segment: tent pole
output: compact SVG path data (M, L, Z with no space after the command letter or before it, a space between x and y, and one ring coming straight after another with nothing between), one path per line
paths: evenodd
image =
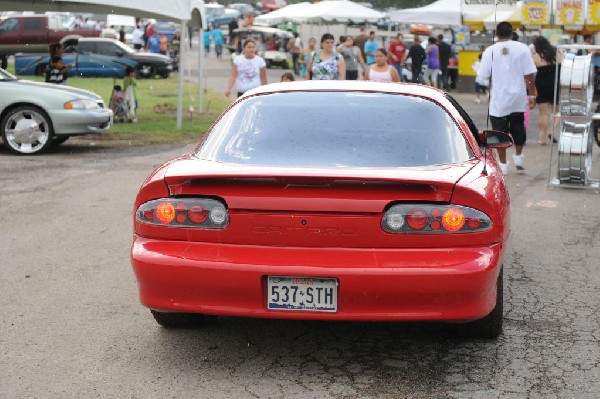
M203 90L205 85L205 81L203 63L203 55L204 49L203 36L203 30L201 27L199 30L199 38L198 61L198 105L198 111L199 113L203 112ZM190 36L190 44L192 39Z
M177 116L176 128L180 130L182 126L183 112L183 101L184 81L185 67L188 54L189 50L189 47L186 40L188 35L186 23L186 20L181 20L181 35L182 37L180 47L179 77L178 97Z

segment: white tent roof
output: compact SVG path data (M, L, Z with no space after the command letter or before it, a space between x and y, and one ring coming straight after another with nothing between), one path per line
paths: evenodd
M346 23L350 22L357 23L365 22L376 23L379 19L384 18L385 14L353 2L348 0L326 0L300 9L288 18L295 23L316 23L320 22L329 23Z
M184 20L189 21L192 26L197 27L206 26L204 7L204 2L200 0L170 0L167 5L164 0L92 0L88 1L76 0L0 0L0 10L45 12L50 11L81 13L97 13L131 15L138 17L157 18L164 20L180 21Z
M307 2L298 3L289 5L277 10L258 16L254 19L255 24L264 25L276 25L287 22L302 9L313 6Z
M462 25L464 21L477 20L481 20L495 10L494 6L470 7L466 9L460 5L462 0L439 0L423 7L397 10L390 13L390 19L396 22L408 24L420 24L444 26L453 26ZM500 5L497 10L505 10Z
M462 21L461 16L461 0L439 0L423 7L398 10L390 13L390 19L396 22L408 24L448 25L452 26L457 25L461 25Z

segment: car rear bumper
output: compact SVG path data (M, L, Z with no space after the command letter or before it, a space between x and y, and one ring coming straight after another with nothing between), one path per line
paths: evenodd
M113 113L111 109L104 108L95 110L63 110L52 113L51 117L54 129L55 135L72 135L94 133L102 132L108 130L113 125Z
M496 301L496 285L503 253L503 244L497 244L486 247L435 249L351 249L329 248L296 248L226 245L153 240L135 236L131 252L131 260L137 279L142 304L151 309L162 311L191 312L229 316L299 319L398 321L436 320L443 321L468 321L486 316L494 308ZM303 311L267 310L267 276L329 277L338 279L338 311L333 313Z

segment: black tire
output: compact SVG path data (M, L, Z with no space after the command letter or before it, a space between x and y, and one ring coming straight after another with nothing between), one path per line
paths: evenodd
M193 313L180 313L162 312L151 310L151 312L157 323L168 329L177 329L194 328L204 326L207 322L208 317L206 315Z
M5 116L0 124L0 134L7 148L14 153L24 155L32 155L42 153L52 146L54 136L53 129L51 120L44 110L32 105L23 105L10 110Z
M53 138L52 143L53 146L57 146L67 141L71 136L62 135L58 136L55 135Z
M285 70L289 69L289 65L287 61L283 61L281 64L281 68L283 69L287 69Z
M142 79L150 79L155 77L156 75L156 70L155 66L147 63L140 63L137 67L137 76Z
M456 325L459 335L465 337L471 338L490 339L496 338L500 336L503 330L503 268L501 270L497 280L497 286L496 305L490 314L481 319L466 323Z
M270 60L265 60L267 70L268 68L269 70L272 66L272 61Z
M0 58L0 68L4 69L6 70L8 66L8 56L4 55L1 55Z

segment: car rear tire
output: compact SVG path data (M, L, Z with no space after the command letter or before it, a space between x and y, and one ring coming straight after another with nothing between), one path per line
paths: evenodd
M203 314L189 313L180 313L162 312L151 310L151 312L157 323L168 329L175 329L194 328L203 326L208 323L209 320L215 319L214 316L207 316Z
M466 323L456 325L459 335L466 337L473 338L491 339L499 337L503 330L503 268L501 270L497 280L497 286L496 305L490 314L481 319Z
M25 105L10 110L3 119L0 125L0 133L5 144L11 152L26 155L31 155L41 153L47 150L53 144L53 129L51 121L48 115L42 109L32 105Z
M286 70L289 69L289 65L287 61L283 61L281 64L281 68Z
M150 79L155 77L156 73L156 69L153 65L145 63L140 63L137 68L137 75L139 78L146 79Z

